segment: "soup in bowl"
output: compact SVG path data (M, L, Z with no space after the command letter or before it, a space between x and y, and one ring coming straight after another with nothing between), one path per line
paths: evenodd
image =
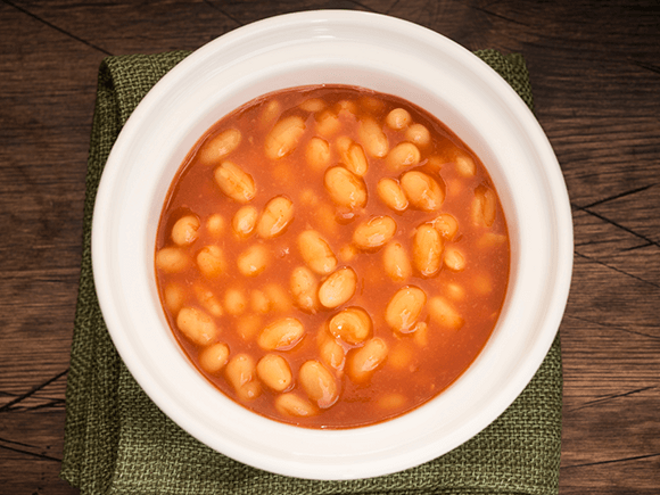
M155 259L159 291L170 326L188 358L217 388L247 408L272 419L314 428L347 428L376 423L406 413L438 395L464 372L482 349L495 326L505 298L510 262L507 224L492 181L478 158L441 122L403 99L351 86L320 85L285 89L253 100L217 122L192 149L170 187L158 230Z
M443 454L477 434L507 408L534 375L555 337L566 301L572 260L572 229L565 186L551 147L529 109L503 80L474 55L438 34L394 18L353 12L320 11L271 18L224 35L189 56L159 82L133 113L115 144L102 178L94 214L93 261L98 296L110 334L124 362L151 399L182 428L217 451L258 468L286 475L320 479L364 478L402 470Z

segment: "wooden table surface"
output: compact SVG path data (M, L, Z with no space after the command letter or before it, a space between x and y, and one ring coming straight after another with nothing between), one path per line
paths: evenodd
M471 49L492 48L524 54L530 70L538 120L548 135L562 167L571 201L575 232L574 271L571 293L561 327L565 384L560 494L660 494L660 3L656 0L577 0L543 1L433 0L251 1L134 2L1 0L0 5L0 383L0 494L66 494L78 492L58 478L63 448L66 383L81 256L81 236L86 164L99 62L108 55L194 49L224 33L258 19L290 11L324 8L347 8L385 13L424 25Z

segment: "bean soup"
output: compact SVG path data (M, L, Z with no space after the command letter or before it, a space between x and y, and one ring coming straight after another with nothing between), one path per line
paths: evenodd
M155 258L157 282L166 317L180 345L194 366L223 393L252 411L275 420L311 428L348 428L377 423L403 414L438 396L470 366L489 338L498 319L506 293L510 262L507 226L496 190L482 162L451 130L419 107L399 98L352 86L320 85L283 90L255 99L218 121L193 147L170 187L158 229Z

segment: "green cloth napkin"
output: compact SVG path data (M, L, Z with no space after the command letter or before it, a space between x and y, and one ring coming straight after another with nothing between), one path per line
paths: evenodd
M86 187L82 268L66 395L66 418L64 456L61 477L80 489L82 494L196 494L342 494L357 493L380 494L472 494L499 493L557 494L560 455L562 371L558 337L535 377L522 394L493 424L468 442L443 456L418 467L383 477L350 481L312 481L285 477L258 470L221 455L192 438L162 413L138 386L113 347L100 311L93 283L90 246L92 213L99 180L108 155L120 130L138 103L157 81L189 53L184 51L159 54L107 57L100 66L97 98L92 130ZM505 55L493 50L484 50L476 53L502 75L531 107L532 98L525 61L519 54Z

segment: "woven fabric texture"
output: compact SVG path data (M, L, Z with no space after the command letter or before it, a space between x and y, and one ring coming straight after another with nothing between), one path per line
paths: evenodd
M555 341L548 355L534 378L517 400L490 426L471 440L449 453L421 466L383 477L350 481L313 481L284 477L261 471L237 462L212 450L191 437L163 414L139 387L121 360L111 342L95 294L91 261L91 223L96 192L103 168L118 133L138 103L157 81L189 53L184 51L158 54L109 57L100 66L97 98L90 145L84 217L83 257L66 396L65 446L61 477L80 489L82 495L119 494L196 494L358 494L531 494L548 495L557 493L560 454L562 373L559 338ZM493 50L475 52L508 81L531 108L533 99L524 58L517 54L505 55Z

